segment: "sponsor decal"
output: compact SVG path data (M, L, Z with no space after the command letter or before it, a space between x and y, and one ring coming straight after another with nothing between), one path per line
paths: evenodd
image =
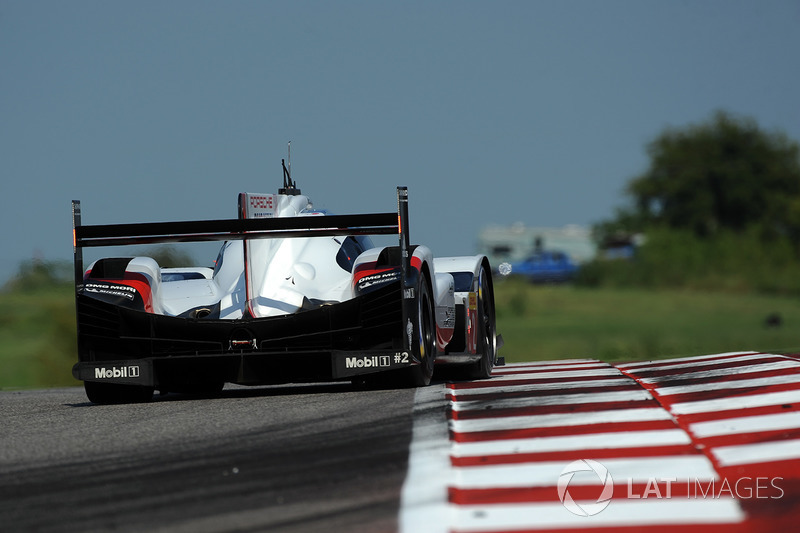
M247 214L248 218L272 218L275 210L275 195L259 195L247 194Z
M456 321L455 313L455 309L447 307L438 307L437 309L440 313L444 315L441 321L443 329L453 329L455 326L455 319Z
M413 363L409 351L395 352L379 351L371 353L342 353L336 357L334 365L334 372L337 377L350 376L386 371L407 366Z
M140 299L145 311L153 313L153 307L151 287L152 279L145 275L139 272L131 272L125 271L123 280L117 281L112 281L104 279L87 278L82 285L78 288L79 294L93 294L128 299L131 303ZM86 276L89 276L91 271L87 271Z
M250 196L249 200L251 208L262 209L273 209L274 206L272 194L267 196Z
M469 309L472 310L477 310L477 294L473 292L469 292Z
M391 367L391 360L390 356L364 356L362 357L347 357L345 361L345 367L349 369L352 368L366 368Z
M83 284L83 289L84 293L89 293L102 294L119 297L122 297L132 301L135 299L136 289L126 285L113 285L105 283L93 283L89 282Z
M365 276L358 280L358 288L362 290L375 285L379 285L398 280L400 277L400 272L394 271L387 271L389 272L378 273Z
M121 366L119 367L113 366L109 368L103 367L99 367L95 368L94 378L97 379L131 378L140 378L140 368L137 364L131 366Z

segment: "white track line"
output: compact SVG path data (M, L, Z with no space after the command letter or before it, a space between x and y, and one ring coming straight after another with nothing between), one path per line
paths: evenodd
M726 381L722 382L703 383L691 385L660 387L655 389L658 395L663 396L692 393L698 393L716 390L722 390L779 385L800 383L800 374L789 374L780 376L773 376L765 378L756 378Z
M720 436L796 429L800 428L800 410L791 412L756 416L750 416L692 423L688 426L692 434L701 439Z
M621 376L623 375L619 369L605 365L601 367L590 369L580 369L560 371L534 372L529 372L513 374L499 374L487 380L477 382L491 386L497 382L516 380L548 380L564 378Z
M457 457L488 456L564 451L573 451L595 449L615 449L690 444L691 440L685 431L677 429L672 429L603 433L593 433L582 435L556 436L461 443L453 443L451 455Z
M408 470L401 494L400 512L398 519L400 533L447 533L452 520L450 507L448 503L448 487L451 478L450 445L447 427L443 385L417 388L415 395L413 429L409 455Z
M490 418L471 420L450 420L450 427L454 432L462 433L533 428L545 428L625 422L636 422L672 420L671 413L660 407L650 407L646 408L638 408L572 413L568 415L561 413L538 415L530 415Z
M670 406L670 410L673 414L682 415L726 411L769 406L789 404L800 402L800 390L791 390L789 391L748 395L722 398L710 400L706 400L675 403Z
M493 373L501 373L507 371L512 371L521 368L550 368L555 366L560 367L579 367L589 365L606 364L596 359L567 359L563 360L559 360L539 361L523 363L511 363L501 366L496 367L493 369Z
M452 410L457 412L472 411L484 412L488 410L527 407L536 407L566 405L629 401L631 402L652 400L650 393L643 389L637 390L603 392L599 393L582 393L563 395L551 395L522 398L505 398L489 401L474 400L470 401L453 402L451 406Z
M726 368L706 371L691 372L648 378L642 378L638 380L642 383L649 384L658 384L670 381L689 380L700 380L720 377L780 370L789 369L796 369L800 368L800 362L792 360L788 360L779 362L759 364L743 367Z
M566 529L579 528L583 531L589 528L603 528L660 525L707 524L734 524L744 520L744 514L735 500L724 498L711 500L672 499L644 500L613 500L605 510L588 518L571 514L561 503L550 503L454 506L455 523L452 529L460 533L547 529L562 528Z
M800 439L791 439L793 440L773 441L752 444L714 447L710 450L721 466L728 466L774 462L779 461L800 459Z
M672 363L674 364L648 366L636 368L635 373L690 368L714 365L729 365L730 363L751 361L771 358L772 359L788 359L784 356L769 354L764 354L756 353L721 359L714 359L694 360Z
M589 370L599 368L609 368L606 363L597 361L589 363L566 365L537 365L510 367L503 366L499 369L493 370L491 379L501 376L514 374L538 372L551 372L557 369L567 371L572 371Z
M664 456L635 458L615 458L603 459L602 463L615 480L630 480L635 483L647 482L653 479L674 479L678 483L685 483L689 481L709 481L720 479L707 456L699 455ZM555 487L563 470L570 461L543 461L528 463L479 466L455 467L455 487L462 489L491 489L500 488ZM574 477L570 484L583 485L601 485L598 476L591 475L584 478ZM555 491L552 497L557 498Z
M731 352L716 354L705 355L701 356L685 357L666 359L662 359L616 365L620 368L625 369L634 369L651 366L655 366L661 363L667 363L665 364L691 360L697 360L695 361L723 358L740 355L755 354L760 352L748 351L741 351L739 352ZM765 355L772 355L770 354L762 354Z
M489 388L474 388L454 389L448 388L447 392L456 397L461 397L475 395L515 392L530 392L550 390L577 389L581 388L604 387L627 385L631 387L639 387L636 383L629 378L625 377L618 378L602 379L555 383L528 383L512 385L499 385Z

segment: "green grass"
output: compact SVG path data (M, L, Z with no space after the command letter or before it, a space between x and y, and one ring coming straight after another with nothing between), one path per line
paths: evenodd
M605 360L643 360L744 350L784 352L800 351L800 300L789 297L711 292L605 288L583 288L571 286L535 286L519 280L497 282L496 291L498 329L506 342L500 353L509 362L574 358L595 358ZM0 292L0 389L78 385L71 375L71 366L76 362L74 304L71 284L51 288ZM778 328L765 327L765 318L771 313L780 313L783 324Z
M596 289L567 286L536 286L517 280L499 282L496 287L498 330L504 337L505 347L499 352L508 362L588 357L606 360L645 360L675 356L685 356L744 350L788 352L800 350L800 301L787 297L722 293L635 289ZM766 317L772 313L781 314L782 326L769 328L765 324Z
M0 389L13 388L43 387L79 384L71 375L71 367L77 361L73 290L72 285L33 290L0 293Z

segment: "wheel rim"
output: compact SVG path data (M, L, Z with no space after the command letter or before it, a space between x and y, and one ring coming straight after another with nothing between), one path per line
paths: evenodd
M426 294L419 300L419 347L420 357L424 363L426 363L430 354L432 337L431 326L430 322L431 316L429 302Z
M418 336L418 354L420 362L420 366L417 370L421 373L418 383L427 384L432 376L434 371L435 343L435 334L434 317L431 302L429 285L424 275L419 279L418 292L417 326Z

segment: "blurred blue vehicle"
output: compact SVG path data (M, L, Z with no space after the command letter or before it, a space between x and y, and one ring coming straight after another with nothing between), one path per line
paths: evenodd
M511 263L502 263L498 268L498 272L503 276L522 276L535 283L558 283L570 281L575 275L578 269L578 265L572 261L568 255L559 251L539 251L523 260Z

